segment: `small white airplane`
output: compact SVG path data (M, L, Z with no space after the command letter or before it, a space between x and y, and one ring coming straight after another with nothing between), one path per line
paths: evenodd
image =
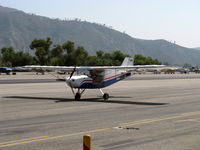
M162 67L165 65L133 65L133 58L126 57L122 63L121 66L80 66L76 67L72 66L34 66L36 65L28 66L24 66L25 68L34 69L38 69L47 70L45 69L62 70L71 71L71 72L70 76L65 79L63 79L71 89L75 97L75 100L80 100L81 96L86 89L99 89L103 96L104 100L110 99L109 98L109 94L102 91L101 88L104 88L113 84L130 76L131 76L132 72L135 68L151 68ZM77 89L77 92L74 91L74 89Z

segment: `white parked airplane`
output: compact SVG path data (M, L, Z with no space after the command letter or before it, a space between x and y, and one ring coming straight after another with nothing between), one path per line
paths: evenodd
M130 76L131 76L132 72L135 68L149 68L162 67L165 65L133 65L133 58L126 57L121 65L122 66L77 66L79 67L68 66L24 66L25 68L36 69L41 69L46 70L44 69L64 70L71 71L71 72L70 76L63 80L67 83L67 84L72 90L72 91L75 96L75 100L80 100L81 96L85 90L86 89L99 89L102 94L104 99L106 100L109 98L109 94L104 92L100 89L109 86L113 84ZM77 92L74 91L74 89L77 89Z

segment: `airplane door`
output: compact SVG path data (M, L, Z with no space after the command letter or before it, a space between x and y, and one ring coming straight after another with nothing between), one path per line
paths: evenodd
M103 69L94 69L90 70L90 76L93 80L93 84L97 85L102 83L102 82L104 79L105 74L105 70Z

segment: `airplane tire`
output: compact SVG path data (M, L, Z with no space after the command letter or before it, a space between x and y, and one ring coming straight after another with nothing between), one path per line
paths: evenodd
M80 100L81 96L81 94L80 93L76 93L75 98L75 100L78 100L76 101Z
M109 98L109 94L108 93L104 93L103 98L105 99L103 100L108 100Z

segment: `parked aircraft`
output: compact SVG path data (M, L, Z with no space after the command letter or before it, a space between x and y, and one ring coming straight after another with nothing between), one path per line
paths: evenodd
M6 75L10 75L11 71L12 73L12 68L8 67L0 67L0 74L3 73L8 74Z
M81 96L86 89L99 89L103 96L104 100L105 100L109 99L109 94L102 91L101 88L104 88L124 79L130 76L131 76L133 70L137 68L149 68L162 67L165 65L133 65L133 58L126 57L121 65L122 66L76 66L78 67L70 66L24 66L25 68L38 69L43 69L43 70L47 69L62 70L71 71L71 72L70 76L65 79L64 80L71 89L75 97L75 100L80 100ZM78 90L75 92L74 88Z

